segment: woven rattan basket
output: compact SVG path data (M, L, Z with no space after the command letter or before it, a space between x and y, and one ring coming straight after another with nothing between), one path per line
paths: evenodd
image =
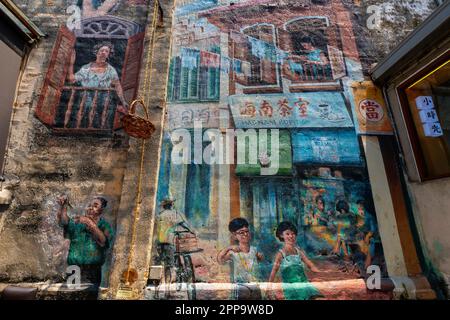
M133 137L138 138L146 139L150 138L153 133L155 129L154 125L150 122L147 108L142 100L134 100L131 104L129 113L123 116L122 121L123 126L126 133ZM141 105L145 112L145 118L135 114L136 105Z

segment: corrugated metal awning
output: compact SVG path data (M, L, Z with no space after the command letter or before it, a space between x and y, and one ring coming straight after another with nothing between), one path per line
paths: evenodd
M25 47L34 43L46 35L45 34L10 0L0 0L0 15L1 19L0 28L0 36L2 40L9 45L9 46L20 54L22 54Z

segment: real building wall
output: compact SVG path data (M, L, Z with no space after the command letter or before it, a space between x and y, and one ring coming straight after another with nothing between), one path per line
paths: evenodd
M70 135L55 135L49 126L44 125L34 114L48 70L52 61L52 52L60 27L74 21L74 14L65 13L70 4L62 1L18 1L18 5L41 29L48 36L31 50L18 89L13 112L9 146L5 169L5 174L9 180L19 182L14 185L14 200L1 214L0 235L1 240L0 277L2 282L44 281L48 279L55 281L61 281L65 275L68 244L63 235L63 230L58 226L56 218L56 196L67 193L76 212L82 213L93 195L104 195L109 202L105 215L107 219L114 227L122 189L122 183L128 148L128 137L122 132L114 132L111 136L98 137L80 134ZM109 13L134 23L144 31L149 5L145 4L136 5L126 2L116 2L116 8ZM94 44L104 40L95 38L78 53L79 58L95 59L91 51ZM116 48L117 57L124 57L125 53L124 48ZM108 279L107 272L103 281Z
M14 189L14 199L11 205L3 209L0 219L0 282L48 281L62 281L65 275L68 243L56 221L56 197L62 193L68 193L75 210L82 211L90 197L97 194L105 195L109 201L106 217L113 225L119 225L117 231L118 243L122 243L115 248L114 262L123 260L129 234L126 229L120 229L120 223L129 224L130 212L119 212L119 207L131 212L134 198L130 197L123 202L123 194L134 192L123 188L126 166L130 164L130 153L134 154L139 147L134 141L129 145L127 136L120 130L107 137L84 136L69 134L61 136L54 133L34 115L51 61L51 53L61 25L65 25L69 16L66 12L67 5L59 1L29 1L17 4L48 35L31 52L18 91L12 119L11 135L5 172L11 182L18 179ZM412 30L419 20L426 18L434 6L434 1L416 1L417 6L411 6L409 2L382 2L387 14L381 17L382 27L378 30L367 31L366 21L367 17L366 9L371 1L343 1L353 23L345 28L352 28L365 74L371 64L377 61L405 35L404 30ZM119 1L116 8L112 8L108 15L120 17L144 27L150 20L147 11L150 4ZM226 228L227 220L233 205L225 195L219 203L213 204L211 209L219 220L217 230ZM211 191L229 194L229 172L224 169L211 173L219 182L212 183ZM160 76L154 80L161 92L165 90L166 66L156 62L154 67ZM217 117L225 129L228 125L229 117L225 97L220 97L221 110ZM155 159L161 147L155 140L149 152ZM220 244L225 245L229 239L226 232L219 231ZM158 210L156 202L152 201L147 209L148 216ZM109 262L105 266L103 284L107 286ZM144 66L142 62L139 85L143 86ZM154 172L158 166L157 161L150 161L149 166ZM172 7L166 3L164 9L170 11ZM119 278L120 271L116 269L115 278ZM151 105L164 103L157 100ZM128 186L136 187L133 180ZM160 34L161 40L168 34ZM145 42L148 51L149 42Z

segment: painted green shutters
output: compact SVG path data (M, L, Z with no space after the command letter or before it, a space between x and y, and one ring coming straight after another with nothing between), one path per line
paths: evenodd
M170 63L168 80L167 89L167 97L168 101L172 101L174 97L174 92L173 94L174 86L174 77L175 59L177 58L172 58Z
M209 79L208 86L208 93L207 97L208 99L217 100L219 99L220 91L219 93L220 72L219 68L209 68L208 73L208 81Z
M167 97L169 101L193 102L196 101L218 101L220 96L220 67L214 67L202 66L200 55L196 56L196 63L189 62L191 64L183 65L182 61L183 57L174 57L171 62L169 70L168 87L168 93Z

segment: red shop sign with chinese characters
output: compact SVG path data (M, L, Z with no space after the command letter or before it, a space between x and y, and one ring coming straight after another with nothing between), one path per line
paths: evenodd
M359 134L392 134L393 132L381 91L370 81L366 81L362 82L356 82L352 84L356 112L354 112L357 122L357 130Z

